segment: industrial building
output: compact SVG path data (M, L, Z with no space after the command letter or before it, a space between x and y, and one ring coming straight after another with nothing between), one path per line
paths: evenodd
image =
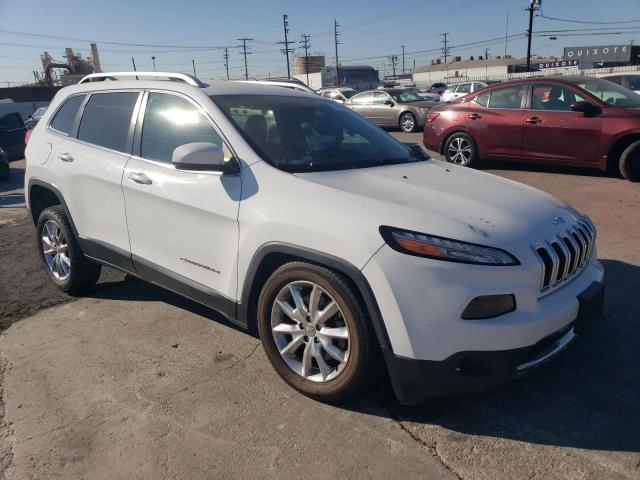
M376 88L380 82L379 71L368 65L340 65L337 69L335 65L327 66L324 55L315 55L306 57L294 57L294 73L293 77L304 82L312 88L316 90L322 88L337 86L349 87L358 90Z

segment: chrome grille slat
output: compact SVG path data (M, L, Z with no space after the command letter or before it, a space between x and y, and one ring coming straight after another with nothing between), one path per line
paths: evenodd
M596 235L596 229L588 217L584 217L575 224L556 236L549 238L542 242L537 242L531 246L541 262L542 272L540 287L542 293L549 291L569 280L580 272L588 262L595 247Z

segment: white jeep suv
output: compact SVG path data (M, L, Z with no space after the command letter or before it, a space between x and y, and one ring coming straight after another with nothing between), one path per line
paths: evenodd
M25 189L43 263L53 283L74 295L94 286L103 264L114 267L214 308L235 323L259 332L267 357L284 381L307 395L334 402L360 391L370 379L388 372L396 397L404 403L486 389L531 371L562 350L602 310L603 268L596 258L594 224L564 203L541 191L489 174L429 159L417 148L406 146L341 104L302 92L252 83L222 82L207 86L179 74L172 80L135 80L101 81L98 74L59 92L27 143Z

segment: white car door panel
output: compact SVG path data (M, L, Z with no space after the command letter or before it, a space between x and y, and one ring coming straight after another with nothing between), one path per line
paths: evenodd
M202 172L177 170L170 161L174 148L187 143L209 141L223 146L222 139L198 106L184 97L163 93L151 92L141 115L145 121L140 131L140 156L134 156L127 164L122 182L126 205L126 215L134 263L145 262L148 266L164 269L184 279L215 291L231 300L235 300L237 280L238 214L242 182L239 175L223 175L218 172Z
M131 142L130 138L133 132L131 121L139 94L136 90L127 92L99 93L91 95L85 105L78 132L78 139L72 138L65 139L58 145L54 158L54 166L59 176L59 188L65 192L65 201L79 235L83 239L102 243L125 252L129 252L129 238L127 230L124 199L121 186L122 176L130 154Z

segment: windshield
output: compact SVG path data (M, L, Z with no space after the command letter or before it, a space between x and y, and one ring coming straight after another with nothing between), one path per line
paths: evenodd
M289 96L265 95L213 95L212 99L235 126L257 153L265 160L277 168L290 172L327 171L369 167L426 160L426 156L397 141L391 136L356 113L338 103L324 100Z
M412 92L407 90L393 90L388 92L396 102L401 103L408 103L418 101L424 101L424 99Z
M570 81L575 85L585 90L604 102L613 107L626 108L640 108L640 95L626 88L604 79L589 77Z

